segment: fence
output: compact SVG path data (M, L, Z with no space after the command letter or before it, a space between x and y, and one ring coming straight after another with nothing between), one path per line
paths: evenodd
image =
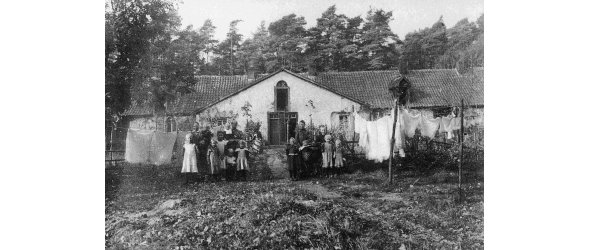
M456 130L452 139L448 139L446 132L436 134L435 138L431 139L421 135L418 129L413 137L409 138L405 138L404 150L407 157L400 159L401 165L401 170L406 170L410 169L418 171L426 171L437 168L445 168L455 170L458 166L459 158L459 149L460 145L457 139L460 132ZM484 157L483 142L483 127L477 126L474 126L464 129L463 158L463 168L469 171L473 171L477 172L483 170L483 161ZM344 141L345 152L344 156L356 162L363 161L365 153L358 145L358 133L354 140Z
M105 130L105 150L124 150L125 148L125 143L127 131L127 128L123 128L119 127L115 128L111 127L106 127Z
M115 166L119 163L124 161L125 159L125 151L123 150L105 150L105 165L108 166Z

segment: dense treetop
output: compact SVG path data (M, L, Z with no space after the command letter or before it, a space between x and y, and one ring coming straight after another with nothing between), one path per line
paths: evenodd
M305 18L294 13L283 17L268 24L262 22L255 33L245 36L238 31L237 24L243 20L235 20L228 24L230 30L223 41L218 41L213 38L217 28L210 20L206 20L201 27L196 28L190 25L183 29L177 12L178 4L172 0L110 0L105 3L105 54L106 100L107 116L120 113L132 103L150 103L157 109L162 109L179 95L190 91L190 86L197 84L196 75L231 75L253 73L269 73L284 68L297 72L308 72L312 74L329 71L381 70L399 68L402 72L408 69L441 68L456 68L461 71L472 67L483 66L484 46L483 14L474 22L464 19L448 29L442 17L431 26L409 33L403 41L390 29L389 22L394 19L392 12L379 9L370 9L365 16L350 17L339 13L334 5L325 10L312 27L307 30Z

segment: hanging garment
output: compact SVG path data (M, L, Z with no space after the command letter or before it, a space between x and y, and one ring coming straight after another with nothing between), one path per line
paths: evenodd
M441 118L441 122L439 130L439 132L446 132L447 134L447 139L452 139L453 137L453 133L452 126L453 128L452 119L455 118L451 115L444 117Z
M460 130L461 128L461 117L456 117L451 119L451 125L450 123L451 129L452 130Z
M392 115L383 117L375 121L367 121L355 113L355 132L359 133L359 146L365 150L367 160L373 160L377 162L381 162L389 158L391 151L391 139L393 135L393 119ZM398 131L401 131L403 122L398 118ZM402 139L398 139L396 143L401 148ZM397 137L401 137L402 133L396 134ZM401 155L405 156L402 149Z
M189 143L185 143L183 147L184 147L185 154L184 152L183 164L181 172L182 173L198 173L196 145L194 144Z
M378 143L377 141L378 147L374 150L376 150L376 161L381 162L389 159L390 154L391 150L391 140L393 132L393 119L391 119L391 116L386 116L376 121L377 131L378 129Z
M367 145L365 149L366 153L366 158L370 160L375 160L378 158L377 151L376 149L379 147L378 142L379 135L378 133L378 129L375 121L369 121L366 123L367 135Z
M422 136L428 137L432 139L434 138L439 128L441 120L440 118L427 118L426 116L422 116L422 122L420 126L421 128L421 132Z
M354 124L355 132L360 134L359 135L359 142L358 142L360 147L365 149L369 146L368 143L368 138L367 121L363 118L357 113L355 112L354 116L355 126Z
M395 137L394 152L398 152L398 153L403 159L405 156L404 146L405 142L404 141L405 139L403 135L402 126L402 119L398 116L395 129Z
M408 110L404 109L401 116L403 120L402 127L404 131L404 133L406 137L413 137L415 134L415 130L420 128L421 119L421 114L411 114Z
M171 163L171 160L174 143L176 142L177 134L176 132L164 132L156 131L154 133L151 145L152 152L150 152L149 158L149 162L150 162L156 165L168 164Z
M130 163L144 163L148 162L149 158L151 141L153 137L154 131L129 129L127 133L126 144L125 156L125 160Z
M387 116L374 121L369 121L366 126L368 131L367 135L368 141L368 145L365 149L366 153L366 158L377 162L381 162L389 157L391 146L391 136L393 133L393 122L391 116Z
M237 148L236 151L238 155L237 160L237 170L249 170L248 162L247 160L248 154L248 150L245 148Z

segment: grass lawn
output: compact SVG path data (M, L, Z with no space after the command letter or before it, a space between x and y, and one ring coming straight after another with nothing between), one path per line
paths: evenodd
M293 182L285 179L258 178L245 182L215 182L202 178L196 184L185 186L177 169L158 167L127 165L123 168L106 170L105 233L106 249L241 249L245 248L260 249L440 249L483 249L483 180L472 179L465 186L465 200L462 204L457 201L456 174L441 171L419 176L412 175L410 171L398 173L395 186L387 186L387 172L378 168L369 172L358 171L329 179L311 179ZM253 176L261 177L253 169Z

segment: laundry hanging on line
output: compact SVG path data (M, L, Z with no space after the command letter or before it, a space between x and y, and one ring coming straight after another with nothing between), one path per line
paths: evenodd
M356 112L355 112L353 116L354 120L354 126L355 132L359 134L359 146L362 148L366 148L368 145L368 140L367 133L368 135L367 126L367 121L363 118Z
M403 158L405 157L404 145L405 141L404 133L403 133L401 128L402 120L398 118L396 124L395 130L392 132L395 132L394 152L398 152L399 156ZM399 110L398 113L399 115Z
M451 139L453 138L452 121L453 117L451 116L441 117L441 122L439 130L439 132L446 132L447 134L447 139Z
M393 132L393 122L390 116L386 116L379 119L375 121L368 121L366 124L368 133L367 134L368 145L367 150L367 159L376 161L377 162L381 162L389 158L390 154L391 144L390 140Z
M398 112L398 121L396 122L394 152L398 152L401 157L405 157L404 146L405 138L414 136L416 129L420 131L422 136L434 139L437 132L447 132L447 139L453 139L453 131L461 129L461 118L451 115L444 117L430 118L420 113L413 114L411 109L400 109ZM359 146L365 150L367 159L373 160L380 162L388 158L390 153L391 145L390 140L393 134L393 109L391 115L379 119L375 121L368 121L355 112L353 116L355 132L359 134Z
M391 138L393 134L393 118L390 116L386 116L374 121L367 121L356 113L354 114L355 124L355 132L359 134L359 146L365 150L367 159L376 161L377 162L381 162L389 158L391 151Z
M421 121L421 126L420 124L421 130L421 135L429 138L432 139L434 138L439 128L441 123L441 119L440 117L436 118L429 118L423 115Z
M177 133L175 132L168 133L149 130L128 129L126 141L125 160L130 163L152 163L158 165L170 163L172 155L173 147L177 140Z
M152 151L149 156L149 162L150 162L156 165L168 164L171 163L172 153L174 145L176 141L177 133L175 132L167 132L169 133L157 131L154 134L151 145Z
M404 109L401 114L402 124L402 130L403 130L406 137L413 137L415 134L416 129L420 129L421 119L422 115L420 113L416 114L412 114L406 109Z
M150 147L153 136L153 131L129 129L127 133L126 144L125 156L125 160L130 163L144 163L148 161Z

